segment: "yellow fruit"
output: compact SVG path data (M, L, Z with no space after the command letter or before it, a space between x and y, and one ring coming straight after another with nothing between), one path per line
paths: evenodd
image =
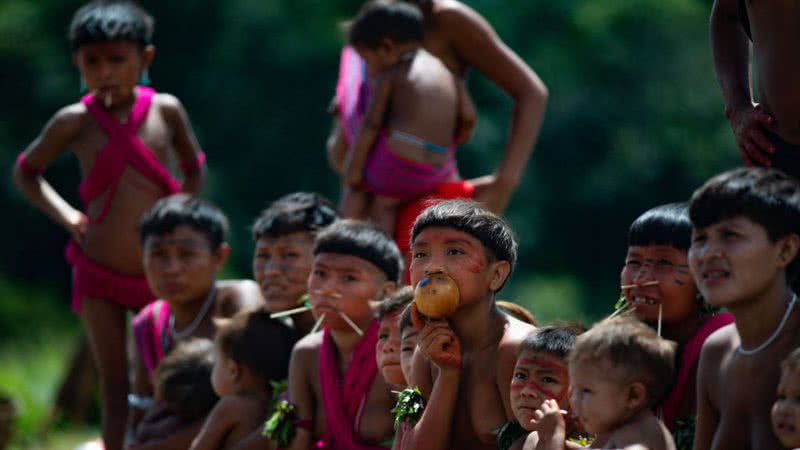
M444 274L434 274L421 279L415 289L415 302L420 313L433 319L438 319L450 316L457 310L460 300L460 295L458 287L452 278Z

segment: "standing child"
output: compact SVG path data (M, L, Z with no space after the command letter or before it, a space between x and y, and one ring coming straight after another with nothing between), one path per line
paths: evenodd
M646 448L650 450L675 450L675 445L668 430L651 410L666 392L674 372L674 343L658 337L655 331L638 321L625 318L612 318L599 323L577 338L569 357L570 400L571 410L586 432L596 435L592 448L618 449ZM565 445L566 428L561 408L555 400L548 398L535 413L535 422L541 450L562 450Z
M366 4L349 26L348 41L364 60L371 76L370 101L347 155L336 155L333 160L336 169L341 171L346 186L343 192L342 210L345 217L370 218L388 232L393 234L399 208L404 203L435 191L443 183L457 179L458 175L452 142L456 131L459 96L458 81L442 62L422 48L423 34L423 15L414 5L387 0L375 0Z
M795 349L781 364L781 377L777 389L777 397L771 411L773 429L784 447L788 449L795 449L800 448L800 349Z
M269 411L272 394L272 382L282 382L287 376L291 346L270 345L274 342L293 342L295 338L294 330L283 322L270 318L270 311L263 307L255 310L241 312L231 319L219 321L215 344L216 360L211 378L214 390L221 398L206 420L202 430L192 444L191 450L204 450L229 449L260 426L264 421Z
M790 284L795 279L798 268L797 256L800 245L800 187L796 180L775 169L754 168L734 170L715 176L693 194L689 207L689 213L694 229L689 256L690 269L701 293L710 305L727 308L734 316L735 323L722 328L709 337L702 349L697 379L697 422L694 450L774 449L781 445L770 424L770 410L775 399L775 386L779 383L781 361L800 344L800 316Z
M158 198L180 191L199 192L204 178L203 157L182 105L176 98L136 84L148 82L147 69L156 51L152 45L153 19L134 3L126 1L95 1L79 8L68 30L73 60L89 93L79 102L60 109L47 124L42 132L18 158L14 173L14 182L29 201L68 231L71 237L65 256L73 268L72 307L81 317L100 376L102 395L102 428L106 449L121 450L127 413L126 398L128 391L125 333L125 310L139 308L154 298L143 276L142 254L136 239L136 226L142 215ZM69 205L40 175L67 148L77 156L83 179L78 189L86 211L82 212ZM174 153L185 171L182 187L164 166Z
M395 290L402 270L402 259L394 242L381 230L371 224L343 219L334 223L320 232L315 241L313 269L308 283L313 314L324 331L310 334L300 340L293 350L289 373L289 397L297 408L296 435L288 448L292 450L306 450L312 447L339 450L364 450L388 447L394 433L391 411L394 401L390 386L378 375L375 352L379 325L372 313L370 302L379 301Z
M408 286L399 289L382 301L378 308L378 316L379 324L378 341L376 345L376 360L379 370L385 381L396 389L402 389L407 386L407 380L402 369L402 349L405 348L402 342L399 322L404 309L414 300L414 289Z
M415 326L421 329L417 338L420 353L428 359L415 359L410 385L419 387L425 397L427 405L419 421L406 432L402 444L402 449L483 449L496 448L495 432L504 424L515 417L507 394L521 343L534 328L501 312L495 305L495 295L503 287L511 273L516 259L517 244L510 228L500 217L468 201L446 201L430 207L417 219L412 232L412 250L411 279L415 286L424 278L433 275L445 275L453 280L460 293L459 308L446 320L429 321L423 326L416 304L411 304Z
M628 248L620 278L626 307L634 312L635 316L660 332L661 337L677 342L677 376L668 395L661 406L661 416L666 426L672 431L679 448L690 448L693 440L696 405L696 376L701 348L707 337L720 328L732 322L734 318L728 313L714 314L703 300L689 271L688 257L692 228L686 203L674 203L655 207L645 212L631 224L628 235Z

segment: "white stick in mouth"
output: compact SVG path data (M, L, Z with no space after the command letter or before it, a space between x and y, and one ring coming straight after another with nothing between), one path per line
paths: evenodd
M659 311L658 320L657 333L659 337L661 337L662 325L662 309L663 304L659 303Z
M623 289L629 289L637 287L646 287L658 285L661 283L657 280L653 280L640 284L633 283L635 284L621 285L620 288Z
M305 312L311 310L311 306L304 306L284 311L277 312L270 315L270 318L280 318L297 314Z
M620 315L628 311L627 303L625 303L624 306L621 307L615 311L608 317L609 319Z
M331 297L336 299L340 299L343 297L341 293L335 292L327 292L320 290L317 290L310 292L315 295L326 296Z
M324 312L317 320L309 334L313 334L317 332L319 330L320 326L324 319L326 314Z
M112 97L111 93L107 93L104 99L104 103L106 108L110 108L112 104Z
M361 336L363 336L363 331L348 317L345 313L340 311L339 314L346 323L357 333Z

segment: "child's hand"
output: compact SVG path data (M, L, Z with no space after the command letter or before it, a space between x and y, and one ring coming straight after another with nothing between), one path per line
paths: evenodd
M769 168L772 163L771 159L775 151L774 145L769 141L764 133L764 129L772 126L775 122L773 117L763 111L759 104L750 107L742 108L735 111L730 115L729 120L743 160L746 166L762 165Z
M566 412L561 410L557 402L552 399L547 399L541 405L538 410L534 412L534 418L531 422L536 428L540 441L547 443L556 443L559 448L563 447L565 436L566 425L563 416Z
M416 304L412 303L411 307L412 321L415 327L420 330L417 344L425 356L442 370L451 369L461 369L462 357L460 342L458 338L445 320L430 320L425 323L418 310Z
M74 212L68 219L65 228L72 238L79 246L83 246L85 239L89 223L88 218L85 214L75 209Z

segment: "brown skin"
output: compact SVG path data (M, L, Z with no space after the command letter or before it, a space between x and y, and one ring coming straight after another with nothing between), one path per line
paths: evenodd
M715 0L710 21L710 34L716 72L725 102L725 112L733 130L744 161L768 165L774 147L762 132L767 128L789 143L800 144L800 90L796 82L800 66L800 6L795 2L748 0L746 2L753 39L752 45L740 25L736 0ZM753 90L750 77L750 49L758 63L758 104L752 94Z
M114 195L113 205L101 224L89 224L85 214L67 203L41 176L31 177L15 166L13 175L14 183L27 200L66 230L92 261L123 274L142 275L142 255L138 244L137 225L141 217L163 194L151 181L132 170L125 171ZM121 449L126 419L128 386L125 344L125 309L103 299L87 299L83 300L82 319L99 372L103 399L103 436L108 450ZM135 102L133 87L139 75L152 61L155 51L153 47L142 49L129 41L114 41L105 43L85 45L73 54L73 59L89 89L111 95L112 103L109 111L119 119L127 119ZM69 149L77 156L83 179L90 172L98 153L107 142L106 134L90 116L85 106L79 102L61 109L49 120L42 132L25 150L26 160L30 167L43 170ZM175 97L168 94L156 94L147 117L137 134L163 164L172 151L180 161L194 161L200 149L182 105ZM182 188L186 192L199 193L205 177L204 169L186 174ZM101 196L86 207L89 217L99 214L105 197Z

